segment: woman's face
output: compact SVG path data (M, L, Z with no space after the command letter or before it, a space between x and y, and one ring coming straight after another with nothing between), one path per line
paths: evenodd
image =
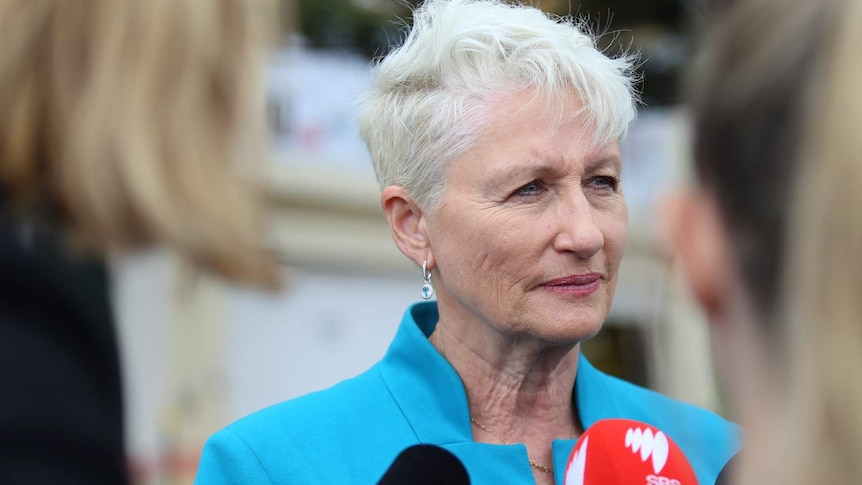
M627 210L620 183L621 157L616 143L596 147L581 119L554 124L547 115L544 96L528 104L535 93L530 92L506 97L491 108L489 122L476 144L463 156L449 164L445 173L445 190L440 208L426 218L427 235L435 267L435 283L442 319L484 323L507 337L531 337L560 343L580 341L597 333L608 313L615 290L618 269L627 240Z

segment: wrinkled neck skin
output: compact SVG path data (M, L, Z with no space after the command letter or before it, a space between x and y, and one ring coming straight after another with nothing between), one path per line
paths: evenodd
M429 340L454 367L464 383L468 398L471 416L479 423L508 442L526 444L530 458L543 465L552 467L551 442L556 439L571 439L581 433L572 400L572 395L578 364L579 344L551 344L528 337L510 337L479 326L459 325L441 320ZM474 441L501 444L500 439L473 423ZM534 471L538 483L544 483L550 478L552 484L553 474Z

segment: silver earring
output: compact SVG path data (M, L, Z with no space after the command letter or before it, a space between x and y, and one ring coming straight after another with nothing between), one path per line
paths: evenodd
M423 261L422 272L424 283L421 289L421 297L425 300L430 300L434 294L434 290L431 281L431 273L427 271L427 260Z

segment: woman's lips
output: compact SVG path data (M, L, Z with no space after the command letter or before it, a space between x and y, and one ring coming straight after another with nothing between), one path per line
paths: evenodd
M597 290L601 281L601 274L597 273L586 273L588 274L571 275L547 281L539 285L545 289L552 292L572 296L588 296Z

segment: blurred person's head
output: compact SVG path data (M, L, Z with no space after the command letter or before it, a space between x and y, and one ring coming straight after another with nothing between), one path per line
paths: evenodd
M609 58L596 48L595 39L571 19L554 19L536 8L497 1L429 0L414 12L412 28L404 43L373 67L370 86L359 105L359 130L369 149L383 194L381 199L397 245L412 261L434 273L441 321L482 322L499 334L528 336L527 341L576 343L597 333L606 317L615 291L617 271L627 242L627 212L619 181L622 169L618 143L636 114L631 58ZM563 291L578 287L586 293L576 297Z
M164 243L195 264L230 279L265 284L274 282L274 268L262 249L261 198L255 189L259 175L254 168L263 161L263 75L268 14L264 0L217 0L202 2L187 0L0 0L0 190L5 208L21 216L54 226L102 252L122 252L157 242Z
M750 454L745 455L739 476L743 483L849 483L862 478L862 389L853 383L855 372L862 371L862 190L862 138L856 133L858 113L862 112L862 95L856 85L862 73L856 50L862 40L862 1L747 0L729 3L715 18L697 78L694 101L694 161L699 188L679 197L670 207L672 236L691 289L710 318L715 357L732 404L748 431Z

